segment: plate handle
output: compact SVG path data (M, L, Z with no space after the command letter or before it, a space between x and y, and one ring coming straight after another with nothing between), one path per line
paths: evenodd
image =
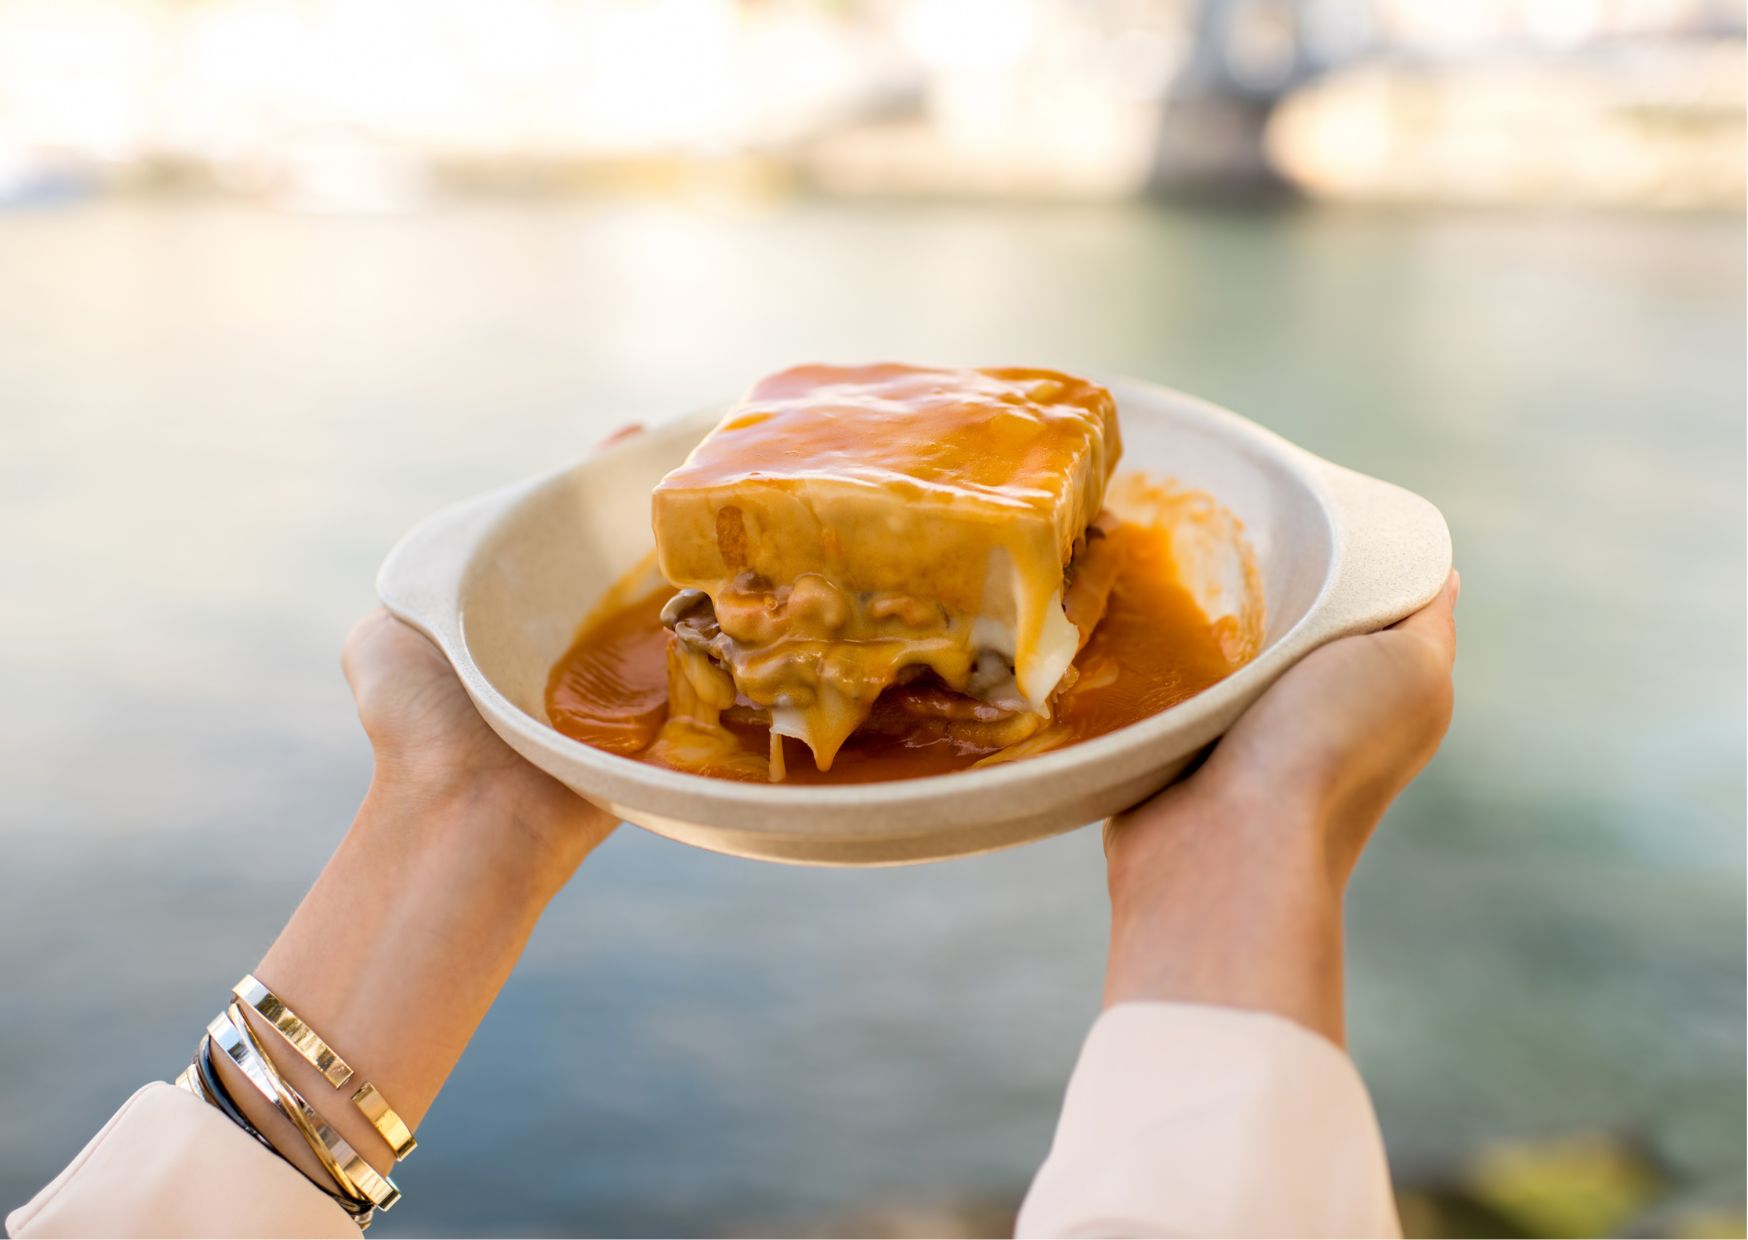
M378 596L389 611L445 647L460 636L460 615L457 607L462 578L479 545L513 495L525 489L526 484L513 485L451 505L423 519L397 542L379 569L376 584Z
M1453 565L1451 537L1443 515L1430 501L1401 487L1320 460L1320 473L1333 502L1337 566L1327 605L1331 628L1343 634L1377 631L1404 618L1437 597Z

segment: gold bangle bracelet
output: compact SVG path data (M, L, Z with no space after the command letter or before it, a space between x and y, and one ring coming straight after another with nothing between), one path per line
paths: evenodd
M320 1120L302 1097L277 1071L250 1027L240 1007L234 1003L228 1009L225 1019L235 1033L240 1032L248 1044L247 1050L273 1089L275 1105L291 1120L341 1192L348 1197L362 1199L364 1194L345 1165L340 1162L340 1154L316 1127Z
M410 1129L371 1083L365 1082L352 1096L352 1102L391 1147L397 1162L403 1160L418 1146Z
M250 1027L240 1005L233 1003L207 1026L216 1044L243 1072L258 1093L284 1113L299 1130L326 1171L345 1194L383 1210L391 1209L401 1194L391 1179L378 1173L313 1109L296 1089L281 1078Z
M347 1083L355 1072L310 1026L303 1021L272 991L251 974L246 974L233 988L233 994L243 1003L254 1009L307 1062L337 1088ZM418 1146L410 1129L373 1084L365 1082L352 1094L352 1102L392 1149L396 1161L404 1160Z
M252 1008L278 1032L302 1058L323 1075L330 1084L337 1088L344 1086L353 1074L352 1068L312 1029L301 1020L269 989L252 974L246 974L233 988L233 994L243 1003Z

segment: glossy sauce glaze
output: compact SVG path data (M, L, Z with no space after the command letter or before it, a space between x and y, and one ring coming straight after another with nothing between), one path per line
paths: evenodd
M1211 623L1179 580L1171 555L1169 532L1162 527L1123 523L1112 536L1121 542L1122 562L1105 615L1074 663L1079 678L1059 698L1051 731L1052 748L1096 737L1164 710L1221 680L1245 660L1244 643L1231 616ZM659 615L673 588L663 586L629 603L610 607L588 620L574 644L552 670L547 689L548 717L560 732L605 751L665 765L648 753L667 715L667 633ZM843 784L920 777L966 769L992 754L885 718L878 704L874 718L844 745L829 772L817 771L800 742L786 739L786 783ZM732 713L724 719L748 755L750 768L761 766L769 745L768 729L750 721L737 722Z

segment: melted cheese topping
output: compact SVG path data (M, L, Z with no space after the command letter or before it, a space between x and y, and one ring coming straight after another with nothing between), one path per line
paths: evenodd
M1012 667L1011 681L977 685L980 696L1045 716L1082 639L1063 609L1064 567L1102 505L1105 486L1121 452L1115 409L1108 391L1087 381L1047 370L950 370L884 365L858 368L801 367L761 382L653 493L653 515L660 570L671 584L708 594L721 632L708 653L677 644L675 675L701 690L713 674L721 680L697 696L704 714L738 694L769 713L772 731L807 743L821 771L905 669L927 667L951 690L971 690L980 653L995 652ZM716 719L692 718L686 727L709 729Z

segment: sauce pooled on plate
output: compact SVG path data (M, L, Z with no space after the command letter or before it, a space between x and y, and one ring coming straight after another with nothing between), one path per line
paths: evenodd
M1108 535L1119 561L1104 615L1073 662L1074 681L1060 692L1050 726L1024 742L1005 748L979 746L950 735L939 719L907 709L919 686L897 685L883 693L868 721L846 740L830 770L818 771L800 741L787 737L784 782L814 784L858 783L927 776L966 769L986 760L1010 760L1106 734L1185 700L1230 674L1252 654L1252 639L1233 616L1211 622L1179 579L1168 526L1118 521ZM674 589L665 585L628 602L616 590L552 670L547 691L548 716L559 732L605 751L669 767L655 743L668 714L668 631L660 616ZM724 712L723 723L742 751L704 773L759 782L768 778L769 726L744 704Z

